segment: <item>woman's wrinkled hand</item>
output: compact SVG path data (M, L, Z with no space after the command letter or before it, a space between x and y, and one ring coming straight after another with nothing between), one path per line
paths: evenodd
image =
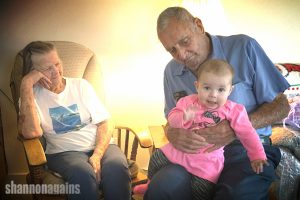
M50 79L41 72L37 70L33 69L35 70L30 71L27 75L24 76L22 82L26 84L29 84L33 86L33 85L38 84L47 89L49 89L52 83Z
M101 169L100 158L97 154L93 154L89 159L89 162L93 168L95 173L97 182L99 183L101 179Z

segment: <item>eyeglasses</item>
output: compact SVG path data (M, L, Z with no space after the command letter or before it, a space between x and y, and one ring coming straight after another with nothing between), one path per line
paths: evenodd
M35 70L34 69L40 72L42 72L53 69L58 68L61 64L61 62L57 62L56 64L48 66L42 66L38 65L32 66L31 70Z

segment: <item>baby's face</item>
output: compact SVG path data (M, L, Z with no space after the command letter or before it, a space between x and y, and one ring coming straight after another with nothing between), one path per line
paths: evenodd
M226 103L227 99L230 94L232 90L232 77L229 75L222 75L220 76L215 74L211 72L203 72L201 75L195 83L196 88L197 90L200 103L210 109L215 109L222 106Z

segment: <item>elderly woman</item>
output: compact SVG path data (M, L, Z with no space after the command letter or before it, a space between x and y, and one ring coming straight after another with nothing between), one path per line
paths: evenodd
M53 44L46 42L35 41L29 44L23 49L24 63L24 70L20 90L20 113L18 126L22 134L25 138L31 138L44 136L46 140L46 155L48 162L48 167L53 171L59 173L68 184L79 184L80 188L80 194L69 194L69 199L99 199L98 191L100 186L104 194L105 199L116 199L120 200L130 199L131 188L130 179L130 174L125 156L116 144L115 146L111 140L111 135L108 130L108 122L109 114L97 97L95 92L90 84L85 79L63 77L63 65Z

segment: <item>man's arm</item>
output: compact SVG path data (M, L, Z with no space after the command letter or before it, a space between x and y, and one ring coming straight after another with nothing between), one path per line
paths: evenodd
M251 122L253 127L257 129L257 128L261 128L267 126L283 119L287 116L290 110L290 106L286 96L282 93L281 93L277 95L277 96L272 102L263 104L255 111L249 114L249 118Z
M199 149L208 145L208 144L203 137L198 134L194 131L186 129L170 127L168 123L165 127L165 132L166 136L170 143L172 143L175 148L186 153L197 153Z
M96 143L96 145L93 154L89 159L90 164L93 166L97 181L100 181L100 171L101 169L100 162L109 144L111 137L111 133L108 129L108 122L106 121L104 121L97 124Z

